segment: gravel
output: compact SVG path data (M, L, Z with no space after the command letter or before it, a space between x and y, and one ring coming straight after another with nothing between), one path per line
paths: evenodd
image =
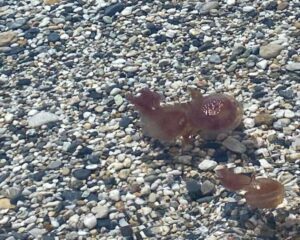
M34 0L25 2L0 0L0 201L0 239L180 239L240 239L293 239L298 236L299 228L299 136L300 99L299 5L297 1L228 0L216 1L88 1ZM127 93L135 94L145 86L162 94L165 102L184 102L189 99L188 88L198 88L204 95L216 92L232 95L244 106L243 124L231 133L223 133L213 140L205 140L198 136L189 144L183 144L179 141L167 144L147 137L141 131L138 114L126 100ZM259 177L270 177L285 183L285 203L271 211L252 209L245 204L242 194L230 192L221 187L213 170L219 165L234 167L238 172L255 173Z

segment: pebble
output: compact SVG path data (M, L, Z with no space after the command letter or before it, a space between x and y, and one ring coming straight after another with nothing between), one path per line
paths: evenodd
M290 123L291 120L287 118L281 118L283 119L279 119L273 123L273 127L276 129L277 129L281 130L282 128L287 127Z
M104 218L108 216L109 212L109 208L106 206L102 205L98 205L92 208L92 213L95 214L96 218Z
M52 170L58 169L62 166L62 162L59 160L54 161L50 162L50 164L48 166L49 169L54 169Z
M267 60L263 60L258 62L257 61L256 65L259 69L263 69L263 70L267 68L268 62Z
M201 14L205 14L214 9L216 9L220 6L219 5L218 1L209 1L211 2L207 2L202 4L202 3L197 6L196 7L196 8L199 12Z
M43 1L45 5L54 5L60 3L61 0L45 0Z
M96 228L97 222L97 218L92 214L87 214L89 215L85 216L84 221L83 219L84 226L90 229L94 228L95 226Z
M78 169L74 170L72 174L76 179L80 180L84 180L88 179L89 175L90 177L91 171L92 170L86 169Z
M125 72L132 73L136 72L140 69L139 68L138 66L126 66L128 67L124 67L123 69Z
M148 202L153 203L156 201L157 197L158 196L154 193L150 193L148 197Z
M193 201L197 200L203 196L201 190L201 185L198 183L199 182L193 179L189 180L187 180L186 183L186 187L189 195L192 201L193 199Z
M118 106L123 105L121 104L125 101L124 100L122 96L118 94L118 95L115 96L114 99L116 105Z
M36 239L40 238L41 237L47 232L46 229L38 228L34 228L30 230L29 233L31 235Z
M2 198L1 200L0 198L0 209L10 209L15 207L10 203L10 199L6 198Z
M300 71L300 62L294 62L287 64L285 68L289 71Z
M215 54L211 55L209 58L209 62L212 63L216 64L220 64L222 61L219 55Z
M111 190L109 193L109 198L114 201L119 201L120 199L120 191L117 189L113 189L115 190Z
M259 54L262 58L269 59L277 57L284 48L284 47L278 44L274 43L270 43L266 45L260 47Z
M13 121L14 117L15 116L11 113L7 113L4 118L5 122L7 123L11 123Z
M11 31L6 31L8 32L0 32L0 47L7 46L9 45L16 39L17 35L15 32Z
M269 126L273 123L273 118L271 114L267 113L266 113L260 112L262 113L258 113L255 117L254 122L255 120L255 125L258 126L262 126L260 125L265 124Z
M126 7L121 13L121 15L126 16L128 16L132 14L132 12L133 8L131 7Z
M235 5L236 4L236 0L228 0L225 2L229 5Z
M116 13L121 12L122 12L125 7L125 5L123 3L119 2L114 4L113 4L105 8L104 13L106 16L110 16L111 17L115 15Z
M250 118L245 118L243 121L245 127L248 128L253 128L255 126L255 122L254 119Z
M213 193L215 189L215 185L210 181L209 180L205 180L202 184L201 187L201 191L203 195L209 195Z
M226 148L234 152L239 153L244 153L246 150L246 146L243 144L238 140L230 136L226 138L222 143Z
M266 169L272 169L273 168L272 164L271 164L265 159L261 159L259 160L261 167L262 167Z
M294 118L295 117L295 113L292 111L288 109L284 111L284 117L289 118Z
M216 162L212 160L204 159L198 166L200 170L205 171L214 169L217 165L217 162Z
M56 32L51 32L48 36L48 41L51 42L56 42L60 40L60 35Z
M48 112L42 111L33 116L28 118L28 124L29 126L35 128L33 127L38 127L45 124L53 122L55 122L59 121L59 117L55 114Z
M242 8L243 12L247 13L255 10L255 7L253 6L245 6Z

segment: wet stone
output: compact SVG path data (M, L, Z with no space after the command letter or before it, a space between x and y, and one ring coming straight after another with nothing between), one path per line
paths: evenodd
M115 15L116 13L120 13L125 7L126 6L122 3L120 2L109 6L105 9L104 14L105 16L109 16L111 17Z
M40 171L36 173L33 174L32 177L34 181L42 181L42 180L46 173L43 169L42 171Z
M48 36L48 41L51 42L56 42L60 40L60 35L56 32L51 32Z
M61 196L63 199L64 200L72 201L81 199L81 195L82 195L80 191L79 191L66 190L62 192L61 195Z
M19 81L15 84L18 86L29 86L31 84L31 80L29 79L22 79L18 80Z
M289 90L280 90L279 89L278 94L286 99L293 99L294 97L294 93L292 89L287 89Z
M187 190L190 197L192 201L194 201L202 197L203 196L201 190L201 186L196 180L192 179L191 180L187 180L186 185Z
M85 169L78 169L74 170L72 174L76 179L80 180L84 180L88 179L88 178L90 175L91 174L91 170Z
M125 226L124 226L120 228L122 236L126 238L134 236L133 235L133 230L131 226L129 225Z
M120 127L124 128L128 127L128 126L132 121L132 119L128 117L124 117L120 120L119 125Z
M78 152L77 156L80 157L84 157L88 155L92 154L93 150L91 148L87 147L86 148L85 146L81 148Z

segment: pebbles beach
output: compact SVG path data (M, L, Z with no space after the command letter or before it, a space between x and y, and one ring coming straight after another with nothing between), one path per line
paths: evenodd
M156 0L152 1L56 0L34 0L28 1L0 0L0 239L41 239L45 240L74 239L167 239L189 240L206 239L300 239L300 45L300 2L296 0L285 1L239 0L206 1ZM188 88L193 87L205 94L217 92L234 96L244 107L243 123L232 134L220 136L216 141L205 141L199 136L189 146L181 143L164 144L143 134L139 125L139 116L126 99L126 93L135 94L145 86L165 96L165 102L183 102L189 99ZM214 170L220 164L234 167L236 172L250 173L279 180L285 187L285 198L283 203L275 209L266 210L249 208L241 194L225 190L216 178Z

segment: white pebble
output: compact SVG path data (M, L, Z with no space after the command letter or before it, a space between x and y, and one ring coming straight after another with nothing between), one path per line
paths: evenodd
M109 198L114 201L119 201L120 199L120 193L118 189L114 189L116 190L111 190L109 194Z
M7 113L4 118L6 123L8 123L12 122L14 115L10 113Z
M266 169L272 169L273 167L268 161L264 159L260 159L259 161L261 166Z
M94 228L96 226L97 222L97 218L92 214L89 214L86 216L85 217L83 222L85 226L86 227L90 229Z
M212 169L217 166L217 162L216 162L212 160L208 160L206 159L204 160L200 163L198 167L199 167L199 169L203 170L203 171Z
M292 118L295 117L295 113L292 111L288 109L284 111L284 117L288 118Z
M255 126L255 122L254 119L250 118L245 118L243 122L245 127L248 128L253 128Z

